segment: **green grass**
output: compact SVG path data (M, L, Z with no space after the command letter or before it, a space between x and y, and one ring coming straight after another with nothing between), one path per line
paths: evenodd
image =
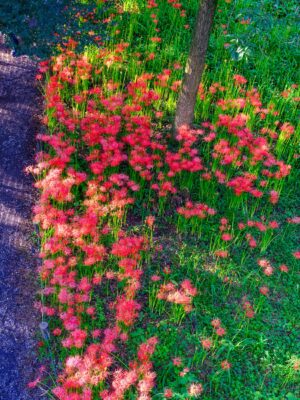
M161 256L155 256L150 264L150 273L157 273L166 262L171 266L172 272L168 280L179 282L187 278L195 284L199 293L194 300L194 309L179 326L172 321L172 315L168 307L162 312L145 313L140 320L140 325L132 334L136 339L135 345L141 343L144 337L157 335L160 341L157 351L152 358L158 371L164 364L164 373L157 376L158 392L163 392L166 380L173 383L169 386L176 392L181 393L187 379L199 379L206 384L204 399L298 399L300 379L299 370L293 368L299 357L299 337L300 327L297 315L300 306L299 293L299 272L296 261L290 254L296 249L300 239L299 230L295 225L289 225L284 235L280 235L272 242L265 255L257 251L249 255L241 264L241 254L236 253L233 260L219 263L209 258L207 248L202 240L197 241L193 236L181 237L174 234L157 238L157 243L162 243L163 249ZM299 203L300 187L295 173L285 189L290 195L283 196L273 216L282 223L294 213L295 207ZM265 278L256 262L257 258L267 257L277 268L273 276ZM219 317L227 331L225 338L217 339L212 334L211 319ZM175 378L179 371L172 364L173 357L181 357L185 366L190 368L189 377ZM252 319L246 318L242 305L244 295L252 303L256 316ZM214 345L210 351L203 350L199 339L204 337L213 337ZM226 358L232 365L230 372L220 370L220 364ZM259 293L259 288L265 284L271 289L268 298ZM287 274L279 271L278 266L284 263L291 267ZM232 284L223 282L225 276L232 280Z

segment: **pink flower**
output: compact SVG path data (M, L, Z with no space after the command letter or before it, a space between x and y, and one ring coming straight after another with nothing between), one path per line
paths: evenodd
M180 357L177 357L172 360L173 364L173 365L178 366L182 365L182 361Z
M203 391L203 387L201 383L193 383L189 386L188 391L189 395L192 397L198 397Z
M73 339L73 346L77 348L82 348L84 344L87 337L87 332L84 330L80 329L76 329L70 333Z
M273 273L273 267L269 266L264 269L264 274L268 276L271 276Z
M221 368L224 370L229 370L231 368L231 364L226 360L225 360L221 362Z
M247 83L247 79L245 78L241 75L235 74L233 77L236 84L240 84L241 85Z
M151 229L153 226L155 221L155 217L153 216L148 216L145 221L146 225L148 225Z
M223 233L221 237L221 239L225 241L229 241L232 240L232 235L231 235L228 233Z
M173 391L171 389L167 388L166 388L164 392L164 398L172 398L173 396Z
M206 338L207 339L202 339L201 342L203 348L207 350L211 348L212 346L212 341L210 339Z
M27 385L28 388L32 389L38 386L38 385L41 381L41 377L37 377L34 381L29 382Z
M275 204L278 203L279 195L279 193L277 191L273 190L271 192L270 190L270 195L269 200L271 204Z
M211 325L215 328L219 328L221 326L221 322L219 318L215 318L217 319L213 319L211 322Z
M259 292L260 290L260 293L266 296L267 296L269 292L269 288L265 286L261 286L263 287L260 287Z
M191 280L186 279L181 283L181 287L187 295L194 297L197 293L197 289L194 287L190 281Z
M270 262L268 260L264 259L260 259L259 261L258 259L258 265L263 268L266 267L270 266Z
M279 226L278 222L276 221L270 221L268 227L272 229L277 229Z
M160 279L162 278L158 275L152 275L151 278L152 281L155 282L162 280Z
M60 336L62 334L62 330L59 328L55 328L52 332L54 336Z
M283 272L288 273L289 270L287 266L283 264L279 266L280 271Z
M293 253L293 254L296 259L300 259L300 251L297 251Z
M245 314L247 318L254 318L255 314L254 309L253 311L252 307L248 307L250 308L246 309L246 313Z
M127 326L131 326L134 322L138 315L138 311L140 310L141 306L141 305L134 300L130 300L126 299L123 295L123 297L119 297L117 298L116 311L116 317L117 321L124 323Z
M219 336L224 336L226 334L226 330L222 327L220 327L216 329L216 334Z
M217 256L215 257L226 258L227 258L229 254L227 250L216 250L214 254Z
M92 337L94 338L98 338L101 334L101 330L100 329L96 329L92 331Z
M162 39L159 37L154 37L150 38L151 41L155 43L157 43L161 42Z
M292 218L288 218L287 221L290 223L296 224L300 224L300 217L296 217L298 216Z
M190 369L186 367L187 368L185 368L178 374L182 377L185 376L190 370Z

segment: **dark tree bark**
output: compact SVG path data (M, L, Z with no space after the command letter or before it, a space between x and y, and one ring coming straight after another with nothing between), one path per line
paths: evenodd
M193 36L192 42L183 80L181 92L178 100L175 118L175 132L183 125L191 126L194 118L194 111L198 89L205 63L205 57L207 50L210 32L217 3L217 0L200 0L200 5Z

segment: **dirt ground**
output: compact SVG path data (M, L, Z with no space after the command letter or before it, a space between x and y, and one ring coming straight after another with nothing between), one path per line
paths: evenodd
M15 58L4 45L3 38L0 34L0 400L28 400L41 399L41 395L27 389L27 383L35 378L38 372L38 363L36 359L36 337L40 317L33 307L37 290L36 276L37 252L32 239L31 209L36 195L32 185L32 178L25 175L23 171L24 167L32 163L35 149L35 135L38 129L39 97L35 84L36 63L24 56Z

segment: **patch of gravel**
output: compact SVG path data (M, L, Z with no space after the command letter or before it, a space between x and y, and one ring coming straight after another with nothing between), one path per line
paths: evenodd
M32 184L32 179L23 172L24 167L32 163L35 149L35 135L38 129L39 97L35 85L36 64L26 56L14 57L4 45L3 37L0 33L0 400L29 400L42 399L41 394L27 389L27 383L36 378L38 371L38 366L36 350L36 335L40 318L34 308L35 295L37 290L36 275L37 251L31 239L33 230L31 222L31 208L35 199L35 194Z

